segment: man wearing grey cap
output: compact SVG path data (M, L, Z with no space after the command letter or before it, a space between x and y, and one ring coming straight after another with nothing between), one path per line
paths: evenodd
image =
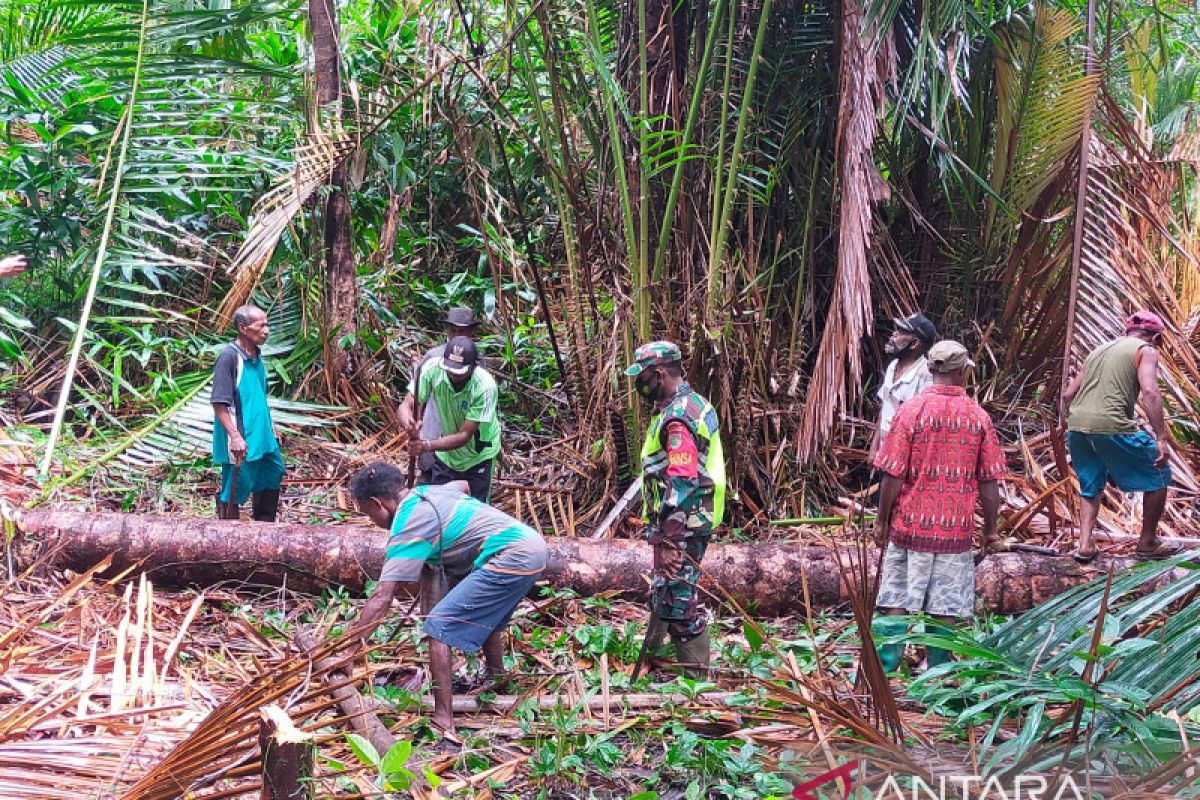
M447 340L457 336L462 336L474 339L478 324L471 309L459 306L448 310L445 321ZM436 404L431 397L426 399L423 411L418 435L420 439L433 440L441 436L443 432L441 420ZM408 389L409 393L413 393L416 377L428 366L438 366L446 344L441 344L427 350L414 368ZM421 476L422 485L431 484L435 458L432 452L424 452L417 458ZM403 404L399 411L401 423L407 428L412 424L405 421Z
M876 604L882 614L872 626L873 634L889 640L877 649L886 672L898 668L903 652L906 623L890 617L925 612L942 624L926 624L926 633L937 633L945 624L974 615L974 559L971 552L976 498L981 502L983 517L982 541L985 552L994 545L999 505L998 480L1005 475L1005 461L989 416L963 389L968 370L974 365L962 343L946 340L936 343L927 354L933 384L901 407L873 465L884 474L876 523L876 542L886 548ZM951 660L947 650L929 646L926 665L931 668Z
M880 414L869 452L868 461L873 462L890 428L895 415L901 405L923 391L933 381L927 366L926 354L937 339L937 330L926 316L918 312L903 318L893 319L894 329L884 347L884 353L892 359L885 370L877 395L880 402Z

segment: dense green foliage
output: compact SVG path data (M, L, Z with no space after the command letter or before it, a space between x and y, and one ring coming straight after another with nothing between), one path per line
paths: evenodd
M626 468L617 433L636 440L637 417L616 370L639 338L666 335L685 341L696 381L729 421L732 480L757 509L804 515L791 488L869 381L873 321L922 305L952 334L989 354L983 369L1008 394L1053 396L1061 371L1073 252L1082 252L1079 321L1071 330L1076 354L1106 334L1126 302L1154 302L1186 336L1200 282L1189 276L1196 254L1197 17L1191 7L1113 3L1100 9L1097 76L1085 75L1082 9L1072 5L873 3L843 15L832 1L687 4L561 0L533 5L347 2L339 6L342 100L315 108L306 7L268 2L85 2L2 0L0 4L0 243L31 258L32 270L0 288L0 356L15 410L40 424L61 393L63 349L88 310L66 421L76 438L159 428L204 380L214 345L226 335L216 309L250 293L290 321L276 336L288 356L277 368L284 397L360 406L359 424L381 424L405 368L449 305L466 302L489 317L488 346L507 379L509 421L532 431L565 423L583 429L602 469ZM356 330L324 331L323 185L337 165L350 189L361 318ZM1079 246L1072 239L1080 133L1091 130L1092 165ZM352 393L316 378L332 347L357 353ZM1196 383L1194 363L1170 366L1183 398Z

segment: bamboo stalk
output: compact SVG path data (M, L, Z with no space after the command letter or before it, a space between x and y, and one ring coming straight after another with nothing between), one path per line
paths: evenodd
M620 130L615 112L616 100L613 95L613 78L606 67L599 37L599 25L593 0L585 0L588 25L589 41L593 48L592 57L600 74L597 83L600 89L602 109L608 129L608 136L617 178L617 188L621 211L622 225L631 279L631 294L636 298L646 287L639 283L643 270L638 262L639 247L637 241L624 154L620 142ZM643 320L638 319L638 338L645 339L648 335L648 324L644 330L642 324Z
M732 209L738 186L738 170L752 103L754 88L771 12L772 0L764 0L760 15L752 52L748 74L743 91L733 147L728 168L729 177L725 184L719 220L711 234L705 320L706 327L710 324L718 303L719 281Z
M660 227L651 279L656 283L662 280L666 251L681 188L684 169L687 160L687 151L690 146L698 119L708 72L716 41L720 36L719 29L730 0L718 0L707 33L700 65L697 73L683 133L678 145L679 150L666 205Z
M636 121L638 148L638 186L639 194L638 205L638 256L636 262L637 275L633 293L636 306L636 316L639 338L645 341L650 332L651 288L647 272L649 233L649 209L650 203L649 174L646 151L649 134L649 120L651 116L649 102L647 59L647 25L646 10L647 0L637 0L638 17L639 115Z

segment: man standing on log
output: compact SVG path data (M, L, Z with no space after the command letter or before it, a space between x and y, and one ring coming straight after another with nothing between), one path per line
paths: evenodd
M445 321L447 340L459 336L474 339L478 324L471 309L466 307L454 307L448 311ZM422 415L418 438L429 441L442 437L443 431L437 406L433 398L426 398ZM412 373L417 376L428 367L437 368L445 349L445 342L427 350ZM419 483L425 485L433 483L433 471L436 459L432 452L423 452L418 459L418 467L420 471ZM414 390L410 382L409 393Z
M701 562L712 532L724 516L725 468L717 412L706 399L694 391L684 378L680 348L672 342L658 341L639 346L625 374L633 377L638 394L654 409L641 452L643 471L643 497L654 561L651 591L652 626L654 618L663 623L676 646L677 658L692 676L706 676L710 658L706 618L699 605L698 586Z
M884 616L876 618L872 634L894 638L905 634L906 623L887 617L925 612L945 624L974 615L975 565L971 551L976 498L980 498L983 514L982 540L984 553L995 546L999 499L998 481L1005 473L1004 458L989 416L963 389L968 369L974 366L963 344L946 340L933 345L927 356L933 384L901 407L873 465L884 474L875 531L877 545L886 547L876 603ZM892 672L901 664L904 642L892 642L878 648L885 671ZM951 659L947 650L931 647L927 651L927 666L932 668ZM926 625L927 632L936 632L942 625Z
M886 369L877 394L881 404L879 419L870 447L868 461L873 462L890 428L896 413L901 405L923 391L933 381L927 366L926 354L937 339L937 332L932 322L921 313L915 313L905 318L893 320L894 329L884 348L885 354L892 358Z
M455 336L448 341L436 369L431 362L419 371L419 377L399 408L400 421L410 434L409 451L418 458L429 453L435 457L428 476L422 475L422 484L440 485L455 481L465 481L475 499L485 503L489 500L494 461L500 450L500 425L497 414L498 389L495 381L489 372L478 365L478 354L474 342L466 336ZM430 439L423 439L414 415L414 389L419 396L433 402L437 409L443 435Z
M1093 534L1105 485L1110 478L1122 492L1144 492L1141 534L1135 552L1139 559L1161 559L1177 554L1180 549L1163 544L1157 537L1157 527L1165 508L1171 473L1168 461L1169 443L1159 385L1157 348L1164 328L1161 318L1148 310L1137 311L1126 320L1126 336L1098 347L1085 358L1082 372L1071 381L1062 397L1062 408L1067 409L1067 441L1080 486L1081 514L1078 547L1074 557L1082 563L1090 563L1098 553ZM1139 395L1154 436L1140 430L1133 414Z
M380 461L357 472L350 481L350 491L358 509L380 527L391 531L380 579L366 604L354 632L366 638L382 622L401 584L416 584L426 563L445 570L451 589L429 612L423 627L430 640L430 662L434 699L433 723L446 733L453 733L451 646L472 653L482 649L489 675L495 679L504 676L502 633L519 602L531 589L547 565L547 546L540 534L506 514L463 493L467 485L462 481L440 486L420 486L408 491L403 471Z
M252 496L252 516L255 521L276 521L284 463L267 402L267 377L261 349L269 337L269 326L265 312L251 304L236 309L232 317L239 335L219 355L215 366L211 400L214 409L213 462L221 466L221 487L217 496L217 518L235 519L239 517L239 506Z

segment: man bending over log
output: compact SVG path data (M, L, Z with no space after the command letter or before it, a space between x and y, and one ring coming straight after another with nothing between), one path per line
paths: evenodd
M874 464L884 475L876 524L876 542L886 548L876 603L885 616L876 620L872 630L878 635L899 636L907 629L903 621L888 617L923 611L944 623L973 616L975 601L975 565L971 551L976 497L981 498L983 517L983 545L985 552L995 544L999 499L998 481L1005 473L1005 463L991 419L963 389L967 371L974 366L963 344L946 340L933 345L927 356L934 383L900 408ZM885 672L892 672L901 664L904 642L894 642L878 648ZM927 651L927 666L931 668L951 659L948 650L930 647ZM941 625L927 625L927 632L934 633Z
M430 657L434 699L433 723L444 732L453 733L451 646L474 654L482 648L489 676L504 675L502 633L520 600L528 593L547 565L547 545L539 533L508 515L465 494L466 481L406 488L406 474L391 464L376 462L354 474L349 487L358 510L391 533L380 578L355 627L355 635L369 636L383 620L401 584L411 584L414 590L426 563L444 570L451 591L430 610L423 627L430 640Z
M1140 310L1126 319L1125 336L1102 345L1088 354L1081 371L1064 391L1060 413L1066 417L1067 438L1072 464L1079 480L1082 504L1078 548L1073 557L1081 563L1090 563L1099 552L1092 538L1105 487L1110 479L1122 492L1143 492L1142 528L1135 554L1140 559L1160 560L1178 554L1182 548L1162 543L1156 532L1165 507L1172 473L1168 464L1170 438L1166 425L1162 398L1158 385L1158 348L1165 328L1162 318L1147 310ZM1135 405L1140 398L1153 434L1141 430L1135 418Z

